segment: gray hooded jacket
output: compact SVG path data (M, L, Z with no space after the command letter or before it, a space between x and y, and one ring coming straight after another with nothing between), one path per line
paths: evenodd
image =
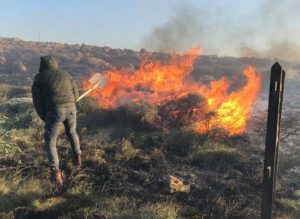
M64 106L70 104L74 104L78 98L79 94L78 89L72 77L66 72L59 69L56 60L51 56L42 56L41 59L39 73L35 76L34 81L32 87L32 91L33 103L37 113L43 121L44 121L47 110L51 110L57 107Z

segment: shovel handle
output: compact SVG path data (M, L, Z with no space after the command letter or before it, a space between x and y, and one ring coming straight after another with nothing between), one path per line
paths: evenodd
M93 87L89 89L80 96L76 101L77 102L78 102L92 91L100 84L101 80L97 82Z
M78 102L84 97L90 93L94 88L91 88L89 89L79 97L76 101L77 102Z

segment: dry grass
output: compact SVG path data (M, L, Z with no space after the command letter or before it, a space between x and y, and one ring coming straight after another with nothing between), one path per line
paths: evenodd
M34 218L143 218L147 219L162 218L172 219L179 218L256 218L258 210L256 205L258 194L256 181L252 180L257 174L255 165L243 148L233 144L231 140L224 141L212 140L208 134L201 135L187 130L162 128L161 124L156 124L160 119L156 109L145 104L129 106L113 110L106 110L100 109L97 102L93 99L88 98L78 106L78 116L80 135L83 151L83 167L79 170L73 167L71 161L71 149L64 136L59 138L58 145L58 150L65 179L65 188L61 191L54 187L49 180L49 171L47 167L47 160L43 144L43 127L32 110L32 104L26 111L18 111L18 103L13 107L14 113L3 111L2 115L8 118L1 121L0 126L0 133L13 133L9 136L0 138L5 143L19 148L21 152L11 150L6 153L0 152L0 168L9 168L7 174L0 178L0 212L6 212L6 215L18 215ZM170 194L166 193L164 178L173 175L192 184L189 192ZM224 135L225 140L229 137Z
M14 176L14 178L9 177L0 179L1 196L0 197L0 212L7 212L17 207L25 206L29 206L36 200L46 195L48 191L47 191L46 187L50 185L44 185L42 181L33 178L27 179L23 179L19 176Z
M218 170L227 170L229 169L243 167L249 160L246 154L245 154L240 150L236 148L233 148L227 147L216 142L214 146L204 147L192 153L190 159L192 164L201 167L207 167L211 169L214 168L218 168Z

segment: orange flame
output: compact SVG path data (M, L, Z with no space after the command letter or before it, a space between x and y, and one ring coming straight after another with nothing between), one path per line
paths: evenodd
M240 134L245 131L247 120L252 106L255 102L259 93L260 87L260 79L253 67L248 67L244 70L244 74L247 80L245 85L239 90L229 93L229 89L231 85L230 81L225 78L212 82L209 86L193 81L189 80L188 77L192 71L194 62L200 54L200 48L193 48L184 54L176 53L170 54L170 59L163 61L154 61L149 59L149 57L145 57L141 62L140 68L134 72L129 69L125 69L105 72L105 76L107 77L109 82L103 90L97 90L91 94L97 97L102 107L107 108L114 108L132 102L145 101L158 106L169 101L183 97L190 93L195 93L204 96L206 99L209 111L213 111L217 114L207 124L202 121L196 121L190 126L195 130L199 132L203 132L215 127L219 127L225 129L232 135ZM90 85L86 82L83 86L87 89ZM197 119L197 111L195 111L196 117ZM203 118L203 115L199 116L199 118Z
M222 80L215 82L215 86L221 88L216 90L224 92L219 96L215 96L210 94L216 94L213 92L209 94L208 102L210 109L216 112L216 115L209 123L204 129L202 122L195 123L195 129L199 131L213 127L219 127L224 129L228 131L230 135L235 135L243 133L245 130L248 118L251 111L251 108L254 104L259 94L261 81L259 76L258 76L254 67L248 66L243 72L247 80L245 86L239 90L231 93L226 92L229 86L228 82L224 84L224 80ZM223 101L219 102L221 98ZM218 102L218 104L215 103Z

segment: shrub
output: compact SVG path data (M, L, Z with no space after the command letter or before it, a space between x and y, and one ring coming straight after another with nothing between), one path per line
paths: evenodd
M148 132L138 133L130 135L129 139L132 141L135 146L147 152L149 152L153 151L154 147L155 148L163 147L162 146L164 142L164 137L162 133L158 131L154 131L152 132Z
M7 94L8 99L9 98L13 98L28 97L32 97L31 90L29 87L12 87Z
M237 149L222 145L216 141L215 143L208 141L210 142L200 149L194 151L190 156L191 163L192 165L204 168L215 169L219 171L227 171L233 168L243 170L247 165L250 161L248 157L243 153Z
M86 114L90 114L95 112L100 109L99 103L98 103L97 99L96 99L92 97L85 97L77 103L77 111L80 113Z
M166 135L165 146L167 156L171 155L186 156L196 148L197 148L201 147L207 136L205 135L201 135L197 133L190 131L174 130L172 130Z
M22 151L15 141L15 135L13 131L11 132L7 132L4 134L0 129L0 136L1 134L0 141L0 146L1 144L0 151L0 155L14 155L15 153L22 152Z
M163 123L168 127L184 128L189 127L196 121L203 121L207 119L209 114L207 104L205 98L196 94L188 94L188 95L178 99L172 100L166 103L159 107L159 114L163 119Z
M30 87L25 87L17 86L6 84L0 84L0 99L18 98L21 97L31 97L31 91Z

